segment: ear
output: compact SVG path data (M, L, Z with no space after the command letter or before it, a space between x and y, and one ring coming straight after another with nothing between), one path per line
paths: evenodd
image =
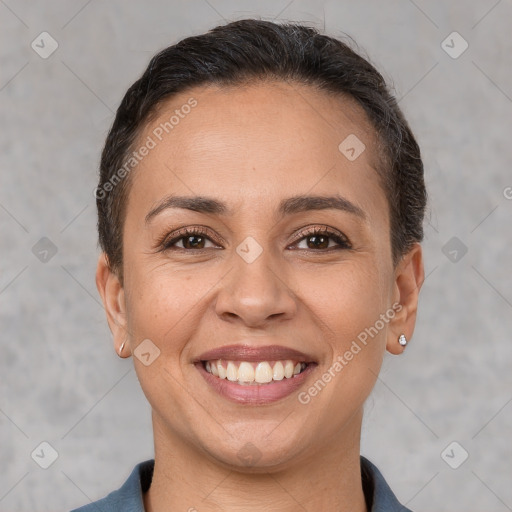
M393 298L393 304L400 304L401 308L396 306L394 319L390 320L386 347L389 352L396 355L402 353L405 347L401 346L398 342L399 334L404 334L407 340L411 339L415 326L419 292L424 280L424 268L421 244L416 243L398 264L395 273L395 278Z
M124 342L128 341L126 318L126 310L124 290L117 275L109 267L106 255L103 251L99 256L96 273L96 284L104 306L110 330L113 335L114 347L117 354L123 357L119 352ZM126 349L125 354L130 353Z

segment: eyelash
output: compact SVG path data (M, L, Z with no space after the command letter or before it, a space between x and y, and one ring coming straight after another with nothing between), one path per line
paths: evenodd
M293 249L297 250L319 252L330 252L334 250L351 249L352 247L347 237L340 232L334 231L324 226L315 226L299 232L296 238L292 243L295 244L305 238L321 235L330 238L338 244L338 247L332 247L324 249ZM217 243L212 240L214 237L207 228L200 227L194 228L184 228L180 230L169 240L166 235L159 241L157 245L162 251L171 250L176 250L190 252L190 251L201 252L210 248L195 249L177 248L172 247L175 243L190 236L197 236L206 238L213 243Z

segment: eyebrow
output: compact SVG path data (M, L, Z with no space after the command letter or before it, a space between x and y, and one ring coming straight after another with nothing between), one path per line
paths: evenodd
M368 217L362 209L347 199L339 195L323 196L318 195L308 196L301 195L292 197L282 200L279 206L278 213L282 216L290 215L306 211L330 209L337 209L354 215L366 221ZM170 195L158 202L149 212L145 218L146 224L163 211L172 208L180 208L202 213L231 216L233 213L225 203L216 199L203 196L182 196Z

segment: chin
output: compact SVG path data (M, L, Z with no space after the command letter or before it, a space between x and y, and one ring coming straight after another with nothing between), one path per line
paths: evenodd
M247 441L243 441L236 447L230 446L220 450L217 448L208 452L209 457L217 463L232 471L235 470L244 473L268 473L269 470L276 471L284 469L292 465L296 464L295 458L302 450L290 445L283 445L277 446L278 443L270 443L264 444L248 439Z

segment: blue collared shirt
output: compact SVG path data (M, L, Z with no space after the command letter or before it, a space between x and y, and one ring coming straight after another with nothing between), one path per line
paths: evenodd
M72 512L144 512L143 495L149 488L152 480L154 465L154 458L137 464L128 478L121 488L112 492L102 499L71 511ZM365 457L360 456L363 488L369 512L412 512L411 510L400 504L378 468Z

